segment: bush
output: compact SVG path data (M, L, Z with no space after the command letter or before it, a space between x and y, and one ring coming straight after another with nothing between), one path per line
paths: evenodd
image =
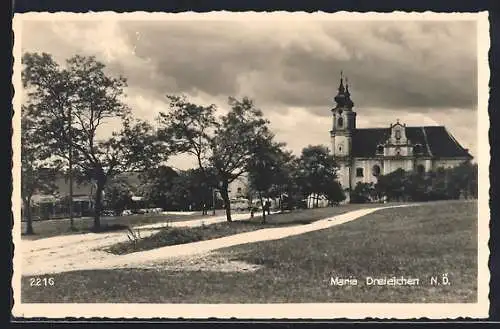
M128 230L130 228L126 225L120 224L114 224L108 225L110 224L104 224L106 225L101 225L98 229L92 228L90 231L94 233L102 233L116 231Z
M350 202L353 203L364 203L371 202L375 197L376 192L373 183L364 183L358 182L355 187L351 194L351 197Z
M402 170L398 170L387 175L380 176L375 187L376 191L381 195L386 196L390 200L430 201L443 200L458 199L462 196L467 198L470 197L477 197L477 165L466 162L456 167L447 169L439 168L437 170L424 173L407 172Z

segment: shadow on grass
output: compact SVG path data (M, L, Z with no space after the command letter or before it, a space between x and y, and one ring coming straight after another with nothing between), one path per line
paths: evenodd
M130 229L128 225L118 224L112 224L110 225L103 225L98 228L97 229L93 227L88 230L89 232L96 233L105 233L107 232L122 231Z
M167 246L178 245L213 239L269 228L274 228L304 225L310 224L318 220L342 213L349 209L327 208L318 209L302 210L291 212L275 213L270 215L266 215L266 221L263 223L261 214L249 219L229 222L223 222L207 225L203 224L198 227L167 227L162 229L150 236L144 238L140 238L140 231L137 235L139 238L128 241L117 243L103 250L116 255L122 255L140 251L144 251Z
M61 219L34 221L33 224L35 235L22 235L22 238L28 240L34 240L56 236L92 233L93 219L89 217L85 218L75 217L74 222L75 231L69 230L70 224L69 219ZM176 214L144 214L140 215L134 215L111 217L101 216L101 226L123 225L131 227L141 225L160 223L170 221L175 222L195 219L204 217L199 214L180 215ZM21 228L22 232L26 232L26 222L21 222ZM113 231L113 228L109 228L106 232Z

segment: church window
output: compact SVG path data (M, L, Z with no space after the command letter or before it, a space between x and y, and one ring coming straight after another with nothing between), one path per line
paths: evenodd
M425 173L425 168L424 166L420 164L420 165L417 166L417 172L418 174L422 174Z
M422 151L422 146L420 144L416 144L413 149L414 154L420 154Z
M373 176L379 176L381 171L380 166L376 165L374 165L372 169Z
M400 131L399 129L395 131L395 137L397 140L401 139L401 129Z
M341 116L338 120L338 126L341 127L343 126L343 119Z
M363 168L356 168L356 177L361 177L365 176L363 174Z
M384 153L384 149L383 145L378 145L377 148L377 152L378 154L382 154Z

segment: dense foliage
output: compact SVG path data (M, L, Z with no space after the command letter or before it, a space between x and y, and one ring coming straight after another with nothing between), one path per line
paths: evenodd
M27 101L24 105L24 117L29 119L31 126L36 127L37 133L32 136L33 142L41 144L49 150L53 160L63 163L66 170L76 171L80 179L93 181L96 185L94 200L94 230L100 230L100 216L103 203L102 196L107 182L120 173L156 166L167 155L162 144L158 142L153 129L149 123L131 118L129 109L122 100L125 95L126 79L122 77L112 77L105 72L105 65L98 61L94 57L74 56L67 60L64 66L60 66L49 54L25 53L22 58L23 69L22 79L27 95ZM103 130L103 125L112 121L120 121L120 128L107 138L98 138L98 132Z
M373 200L380 200L384 198L389 201L421 201L444 200L464 198L477 198L478 178L478 168L476 164L466 161L458 166L451 168L438 168L434 170L426 172L406 171L400 169L386 175L379 176L376 184L358 183L355 187L351 196L351 201L359 203L366 202Z

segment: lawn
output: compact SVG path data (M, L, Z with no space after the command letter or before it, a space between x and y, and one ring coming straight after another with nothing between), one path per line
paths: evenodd
M70 231L70 224L69 219L59 219L33 222L33 226L35 235L22 235L22 239L32 240L61 235L90 233L93 225L93 218L74 218L75 231ZM112 230L126 230L127 226L151 224L170 221L180 221L191 220L204 217L200 213L183 215L171 214L140 214L124 216L110 217L101 217L101 225L105 232L107 227ZM22 221L22 232L24 233L26 229L26 223ZM224 210L218 210L216 215L224 215ZM211 213L205 217L211 217Z
M477 202L454 201L429 203L414 207L382 210L348 223L327 229L274 241L268 241L222 249L217 254L235 260L264 265L255 272L169 271L154 269L99 270L71 272L53 275L55 286L39 287L29 287L29 276L22 279L22 302L133 303L245 303L332 302L443 302L475 302L477 298ZM420 278L420 286L389 287L385 286L335 286L330 284L331 277L340 276L344 277L353 276L362 282L368 277L401 276ZM440 280L443 273L448 273L450 285L430 286L430 276L438 276Z
M262 216L257 214L253 219L228 222L224 222L190 228L174 227L166 228L148 237L139 239L135 245L128 241L119 243L105 249L107 251L113 254L119 255L158 248L165 246L181 244L218 238L241 233L253 231L266 228L308 224L318 220L337 215L357 209L378 206L371 204L360 204L358 205L347 205L330 208L322 208L302 210L298 210L291 212L270 214L266 216L266 223L262 223Z

